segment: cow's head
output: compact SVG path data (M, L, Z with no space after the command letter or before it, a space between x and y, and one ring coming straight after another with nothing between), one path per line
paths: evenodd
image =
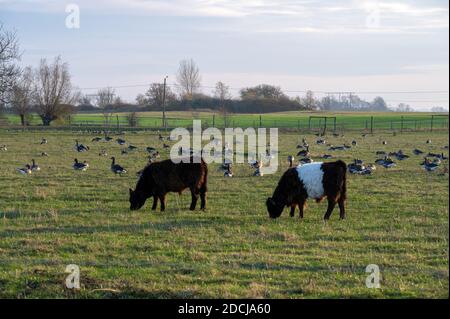
M272 198L269 197L266 202L267 209L270 217L273 218L278 218L281 214L283 211L285 205L283 204L276 203L276 201Z
M129 195L130 195L129 199L130 203L130 210L138 210L144 205L147 198L144 193L136 190L137 191L133 191L130 187L129 191Z

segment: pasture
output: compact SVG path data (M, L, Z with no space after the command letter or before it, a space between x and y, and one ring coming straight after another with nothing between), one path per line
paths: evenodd
M438 113L428 113L368 112L304 112L292 111L261 114L227 114L227 127L276 127L290 129L309 129L309 124L314 129L324 128L325 124L324 119L317 118L309 122L309 116L321 116L336 117L336 130L342 131L351 130L368 130L372 124L374 129L387 131L398 130L428 130L432 127L436 129L448 129L448 117ZM221 114L211 111L169 111L167 115L167 126L171 128L192 126L192 118L199 119L207 127L211 126L224 128L224 119ZM58 121L53 124L57 125L90 126L104 126L106 117L100 113L78 113L70 116L70 120L63 122ZM161 112L138 112L137 127L159 129L162 123ZM112 114L109 121L110 125L114 127L118 126L125 127L129 125L127 119L128 113L121 112ZM8 122L13 125L20 125L20 118L14 115L7 115ZM34 126L42 123L40 119L36 114L31 114L30 124ZM333 119L328 119L327 124L328 129L334 129ZM434 114L433 124L430 123ZM370 123L373 116L373 124Z
M419 165L422 158L411 153L414 148L440 153L449 140L448 132L422 132L399 134L383 133L361 137L360 132L346 133L344 137L326 136L327 142L334 144L350 143L354 138L359 144L350 150L330 152L348 163L356 157L374 163L376 150L395 151L402 149L410 157L389 170L379 166L371 176L348 175L347 219L340 222L338 211L334 211L328 224L322 220L327 201L318 204L309 200L304 219L289 217L288 209L276 220L269 219L265 206L265 199L271 195L281 175L287 167L286 158L289 154L295 155L297 143L304 137L310 142L313 160L328 152L326 146L313 144L317 136L286 132L279 135L280 165L277 174L260 177L252 177L253 170L247 165L234 165L234 178L224 178L217 164L209 165L208 204L206 211L189 211L190 194L169 194L165 213L151 211L149 202L139 211L129 211L128 187L134 188L137 178L135 173L147 163L145 146L156 146L164 159L168 157L168 150L163 150L157 134L148 132L126 133L120 136L140 149L121 156L122 147L115 142L90 142L95 135L81 132L57 131L40 132L0 130L0 145L6 144L9 150L0 152L0 298L238 298L448 298L449 280L449 179L442 171L445 161L436 172L426 172ZM67 264L78 264L81 270L81 290L74 291L64 288L65 270ZM367 289L365 267L376 263L381 269L381 289ZM24 177L15 171L33 159L41 166L41 171ZM110 158L113 154L128 171L128 175L118 176L110 172ZM90 168L84 172L72 170L73 158L89 162ZM74 152L75 139L90 146L90 151L83 153ZM48 138L48 145L39 145L42 137ZM108 157L98 156L102 148L107 151ZM47 152L49 157L41 157L41 152Z

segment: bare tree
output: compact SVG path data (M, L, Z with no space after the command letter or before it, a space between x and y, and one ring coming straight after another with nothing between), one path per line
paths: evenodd
M16 78L20 73L20 70L16 63L20 58L19 45L17 36L14 31L9 31L5 29L2 23L0 23L0 110L6 104L10 101L10 94Z
M145 95L140 93L140 94L137 95L135 100L138 106L143 106L147 104L147 100L145 96Z
M198 91L201 82L201 78L199 69L193 59L185 60L180 61L179 68L176 77L178 85L180 89L182 98L187 99L192 99L193 95Z
M33 72L31 67L26 67L15 82L12 88L11 97L11 104L14 111L20 117L22 126L27 125L27 119L30 113L32 108L33 98Z
M67 63L61 61L61 59L58 55L54 60L52 64L48 64L46 59L41 59L40 64L36 71L34 73L34 98L38 114L41 118L44 126L48 126L54 120L62 118L72 112L72 104L79 99L79 92L75 92L74 88L73 88Z
M309 89L306 93L305 97L300 99L300 104L302 109L307 110L316 110L318 107L318 102L314 95L314 93L310 90Z
M224 123L224 127L227 127L227 113L226 106L227 102L231 99L231 95L229 91L229 86L226 85L222 82L220 81L216 83L216 84L214 92L214 96L218 99L220 104L219 107L220 112L223 118Z
M145 94L146 101L153 107L162 107L164 95L164 84L160 83L152 83L149 88ZM170 87L166 86L166 90L165 95L166 102L174 101L176 97L175 94L171 91Z
M98 90L96 99L96 103L97 105L101 110L103 114L106 126L109 123L114 110L115 95L115 91L112 87L107 87L102 89Z

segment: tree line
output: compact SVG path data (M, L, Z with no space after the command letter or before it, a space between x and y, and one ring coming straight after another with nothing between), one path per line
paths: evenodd
M38 66L21 68L17 65L21 55L16 32L7 30L0 22L0 111L5 109L16 114L20 117L22 125L28 125L30 114L34 113L38 115L45 126L55 121L64 121L71 113L87 111L101 112L105 118L105 122L109 122L114 112L160 111L164 109L168 111L202 110L207 109L216 111L223 115L226 123L228 113L262 113L292 111L315 111L341 110L356 111L389 111L388 106L382 97L377 97L372 101L365 101L355 94L337 99L333 96L317 98L312 91L307 91L304 96L290 97L278 86L263 84L241 89L238 97L232 97L229 86L221 81L217 82L213 90L209 94L202 92L200 69L192 58L180 61L176 76L176 84L168 87L163 83L151 83L146 91L137 96L134 103L126 103L116 93L113 87L100 88L95 94L84 95L72 84L68 63L63 61L59 56L50 61L42 58ZM401 109L409 109L408 105L400 104Z

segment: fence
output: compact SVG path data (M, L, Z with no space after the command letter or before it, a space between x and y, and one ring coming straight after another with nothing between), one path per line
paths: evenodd
M400 133L405 131L442 130L449 130L449 116L445 114L424 114L416 113L409 115L400 115L393 113L384 113L380 115L369 115L353 113L329 116L324 116L299 114L299 116L282 114L278 115L272 113L265 115L243 114L235 114L224 117L212 114L189 117L166 117L166 129L169 130L178 127L192 128L192 119L201 119L203 128L214 127L220 128L233 127L274 128L316 132L325 131L339 132L348 131L363 131L369 133L377 131L395 131ZM115 115L106 122L104 116L96 114L76 114L63 124L59 124L58 128L103 129L159 129L163 128L161 117L138 115L136 126L130 127L126 114L120 115ZM17 118L10 116L8 118L10 125L15 126L19 125ZM39 128L39 119L36 117L30 121L33 128Z

